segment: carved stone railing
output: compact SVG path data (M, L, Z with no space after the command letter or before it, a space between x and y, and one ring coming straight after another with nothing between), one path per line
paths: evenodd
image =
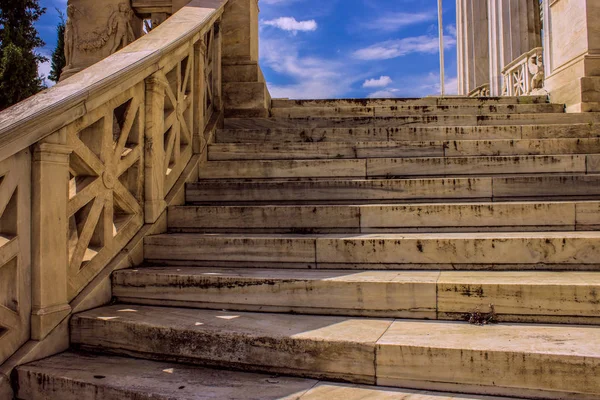
M470 97L490 97L490 85L491 84L488 83L481 85L471 91L468 95Z
M221 39L219 25L227 0L194 0L151 32L122 50L48 90L0 113L0 398L2 394L2 382L16 365L64 350L68 345L67 323L70 313L99 306L110 300L110 274L113 270L132 266L143 261L143 236L165 230L167 205L182 204L185 182L196 178L209 142L222 117L221 88Z
M504 81L503 86L503 95L508 96L519 96L530 95L542 90L544 85L544 80L543 49L540 47L523 54L505 67L502 72Z

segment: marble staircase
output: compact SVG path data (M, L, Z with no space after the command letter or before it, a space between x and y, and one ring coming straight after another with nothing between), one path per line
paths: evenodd
M20 367L15 374L18 399L289 399L490 399L494 396L545 399L592 399L600 397L600 119L600 114L564 114L564 106L547 103L544 97L498 98L432 98L395 100L273 100L270 118L227 118L209 150L198 181L186 187L186 205L168 209L168 232L145 239L145 265L113 273L114 304L75 315L71 322L72 352Z

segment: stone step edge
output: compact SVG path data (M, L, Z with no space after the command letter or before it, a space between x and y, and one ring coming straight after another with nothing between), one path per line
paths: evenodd
M400 141L411 141L415 138L420 140L436 141L512 139L516 140L539 139L582 138L597 138L600 134L600 130L596 131L588 124L580 124L503 125L475 126L422 126L418 127L406 126L339 128L284 128L222 129L218 130L215 136L215 144L255 143L347 143L357 141L356 137L360 137L360 141L369 142L381 141L385 142ZM424 136L431 139L419 139Z
M163 262L171 265L175 262L183 262L195 266L234 267L255 266L285 268L427 270L449 269L468 270L492 269L497 270L597 270L600 251L600 231L560 231L556 232L512 232L448 233L443 232L388 234L199 234L192 233L172 234L162 234L146 237L144 243L145 258L152 262Z
M24 400L42 399L50 400L103 398L110 395L121 400L159 400L169 398L175 393L189 399L200 393L208 397L219 399L255 400L259 398L269 400L283 399L330 400L334 398L374 397L409 396L411 400L430 400L432 395L438 400L510 400L506 398L466 395L362 385L329 382L320 380L244 372L211 369L206 367L105 355L68 352L18 367L15 376L18 398ZM48 397L48 386L53 388L52 397Z
M600 153L600 138L558 138L554 139L535 139L457 140L435 141L373 141L306 143L272 143L272 148L266 149L269 155L265 155L265 143L216 143L208 145L208 161L226 161L259 160L269 161L284 160L314 160L347 159L412 158L439 157L448 158L473 157L547 156L580 155L591 155ZM569 149L543 148L547 144L553 144L557 142L565 142ZM599 151L595 152L585 149L586 145L593 147L594 144L598 145ZM393 152L401 153L392 156ZM578 150L577 146L583 147Z
M600 174L600 154L564 154L560 155L521 155L497 156L426 157L419 156L409 157L396 157L340 159L335 158L325 159L255 160L230 160L208 161L200 171L199 180L244 179L319 178L317 179L348 178L360 179L404 177L408 178L421 177L441 177L466 176L473 177L490 176L557 175L573 174L588 175Z
M564 106L546 103L544 104L506 104L484 105L379 105L366 106L302 107L278 107L271 110L271 117L291 119L309 117L349 117L353 116L374 117L417 116L437 116L470 115L480 116L495 115L512 115L529 114L537 112L547 114L564 114Z
M449 228L460 229L493 227L498 229L504 227L514 229L520 227L555 227L558 231L563 226L565 231L574 230L583 230L587 227L600 227L600 217L595 220L588 214L600 211L600 201L558 201L556 202L489 202L457 203L426 203L415 205L406 204L356 205L252 205L248 206L228 205L215 206L193 205L171 206L168 210L168 227L171 232L177 229L218 229L224 232L228 229L278 229L291 231L304 228L306 233L310 233L310 229L335 228L341 232L355 229L359 232L366 230L392 228L419 229ZM378 211L383 215L393 213L399 216L403 211L414 218L408 221L382 223L377 215ZM500 211L511 214L518 212L526 212L528 207L536 210L536 221L525 221L517 214L518 221L513 221ZM482 210L491 210L481 224L462 222L469 218L469 211L474 215L481 215ZM283 213L287 214L298 211L295 218L286 225L280 223ZM421 214L429 212L436 216L436 224L427 223ZM540 222L540 214L545 212L551 213L553 220ZM572 208L572 218L565 219L559 212ZM456 211L460 213L460 218L452 214L444 216L445 212L451 213ZM228 212L226 222L220 212ZM490 223L491 219L499 220L494 224ZM202 220L210 221L203 224ZM499 215L492 215L498 211Z
M78 314L71 319L71 339L75 349L108 351L144 358L172 359L189 363L327 379L410 388L449 388L453 391L545 399L586 399L600 394L600 382L596 379L600 365L600 327L521 324L495 324L481 327L459 322L296 315L199 310L131 305L114 305ZM542 375L521 372L549 370ZM567 375L561 380L554 375L559 372Z
M600 180L600 174L557 174L539 175L521 174L509 176L497 175L491 176L418 177L382 179L355 179L351 178L331 179L301 179L219 180L199 181L188 184L186 188L186 200L188 204L343 204L411 203L415 204L426 203L481 202L543 200L596 200L600 190L595 186ZM298 190L313 190L318 189L324 192L312 192L305 198L297 197ZM380 189L393 190L395 192L374 198L371 193L382 193ZM443 194L435 192L430 193L432 189L438 189L448 187ZM268 198L263 197L265 193L270 194Z
M461 321L476 317L479 312L499 322L512 322L585 324L598 325L600 321L600 307L594 294L600 291L600 272L494 271L442 271L332 270L186 267L152 266L148 265L137 268L113 272L113 294L120 303L231 310L309 314L379 317ZM393 300L383 296L371 295L367 306L351 295L358 293L368 293L369 290L396 293ZM332 302L326 298L332 290L351 297L341 302ZM281 296L293 294L289 301L276 300ZM307 299L298 293L305 289ZM252 297L258 300L250 300L245 297Z
M405 104L407 105L420 103L434 105L452 105L452 102L463 102L481 104L488 102L492 102L496 104L558 104L556 103L550 103L547 96L513 96L491 97L483 97L471 98L463 96L446 96L442 97L436 96L429 96L421 98L393 98L371 99L360 98L338 99L290 99L276 98L272 99L272 108L278 108L282 107L284 108L292 106L296 107L313 106L319 105L328 106L331 104L342 103L361 105L372 103L384 103Z

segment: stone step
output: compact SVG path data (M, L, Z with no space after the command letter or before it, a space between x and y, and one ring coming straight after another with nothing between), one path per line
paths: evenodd
M318 400L345 399L349 400L372 399L437 400L498 400L502 398L473 395L466 395L329 382L312 379L223 370L189 365L113 356L69 352L19 367L16 373L17 395L20 400L172 400L207 400L222 399L251 400Z
M490 304L494 304L494 311L499 321L581 323L596 324L600 322L600 303L597 295L600 291L600 272L571 272L425 271L382 271L278 269L171 267L150 267L138 269L117 271L113 276L113 294L121 303L252 311L334 315L427 319L465 320L479 309L482 313L490 312Z
M439 178L344 180L305 180L296 181L274 180L252 181L202 181L188 184L186 192L187 203L206 204L243 204L262 203L275 204L279 203L314 204L380 203L427 202L488 201L541 199L546 200L552 199L557 200L576 198L592 200L600 196L600 175L547 175L549 176L471 177Z
M399 158L347 159L291 160L256 160L210 161L200 169L199 178L203 180L220 179L340 178L380 178L430 176L452 176L467 175L472 176L505 174L583 174L600 172L600 155L557 155L553 156L511 156Z
M446 106L451 105L470 105L474 106L485 105L514 104L542 104L548 102L548 96L492 97L471 98L462 96L453 96L441 97L431 96L422 98L403 98L381 99L343 99L303 100L273 99L271 104L273 108L306 107L353 107L360 106L364 107L373 106L389 106L412 105Z
M328 142L356 143L354 142L418 141L490 140L505 139L509 140L528 139L581 138L595 138L600 137L600 124L578 123L571 124L507 125L442 127L416 127L404 126L341 128L308 128L296 127L286 128L230 129L217 130L216 143L311 143L322 144Z
M593 230L600 229L600 202L523 202L471 203L383 205L308 205L222 206L175 206L168 209L168 225L171 232L219 233L399 233L424 232L452 232L514 231Z
M578 154L591 154L600 153L600 138L561 138L559 139L515 139L431 141L367 142L354 142L340 143L333 142L311 143L234 143L212 144L208 146L208 161L259 160L345 159L364 158L442 157L475 156L543 155Z
M453 391L550 399L587 399L600 396L600 331L599 327L500 324L483 327L463 323L430 321L236 312L142 306L114 305L93 310L74 316L71 321L71 339L76 348L114 352L144 358L184 361L189 364L201 364L291 375L411 388L449 389Z
M534 113L530 114L503 114L481 115L436 115L372 117L368 116L326 117L309 117L287 118L280 117L268 118L226 118L224 124L225 129L251 129L284 128L372 128L376 127L393 128L416 126L438 126L442 127L457 126L491 126L516 125L562 124L587 123L597 126L600 121L600 113L567 114L561 113Z
M394 105L362 106L336 106L326 107L320 106L306 107L278 107L271 110L271 117L295 118L316 117L334 117L345 116L350 117L365 116L382 117L405 116L436 115L477 115L506 114L559 113L564 113L564 105L544 103L540 104L522 104L468 105Z
M250 267L345 269L452 269L477 270L486 269L509 270L533 270L537 269L568 270L597 270L600 257L600 232L595 231L567 232L555 232L412 233L408 234L307 234L303 235L285 234L165 234L146 237L144 244L145 258L151 262L166 263L174 265L184 263L201 266Z

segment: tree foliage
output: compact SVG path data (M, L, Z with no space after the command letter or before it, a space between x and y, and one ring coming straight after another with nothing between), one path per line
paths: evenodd
M57 32L57 44L55 49L52 54L51 61L51 70L48 79L58 83L62 71L66 64L66 61L64 49L65 45L64 41L65 29L65 20L64 15L61 11L57 9L60 17L60 21L56 28Z
M40 7L37 0L0 0L0 109L4 109L38 92L44 88L42 79L38 75L38 63L48 60L36 52L36 48L42 47L44 43L39 36L34 24L46 10Z

